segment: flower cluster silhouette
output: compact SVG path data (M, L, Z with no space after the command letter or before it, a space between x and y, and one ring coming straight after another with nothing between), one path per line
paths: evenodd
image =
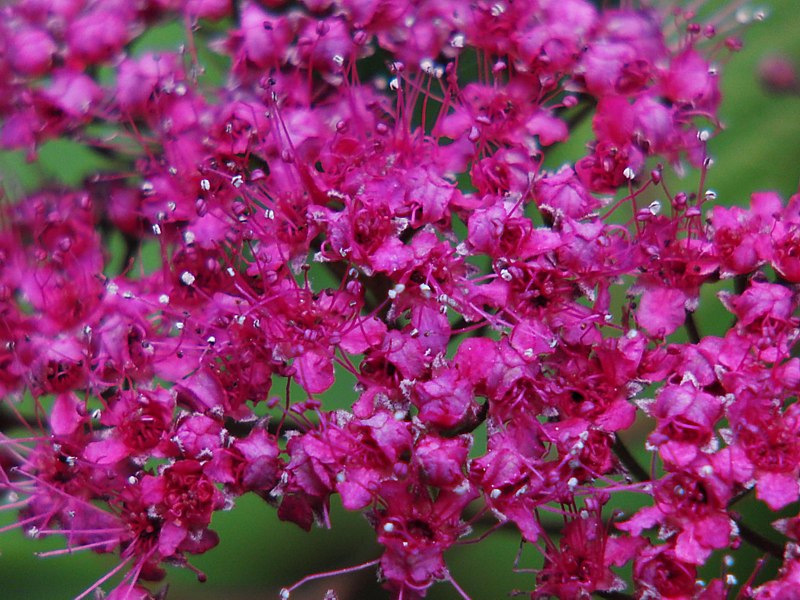
M72 189L51 185L2 206L0 233L0 491L30 537L61 536L66 550L114 553L120 562L80 597L109 588L109 600L154 598L166 564L192 568L191 558L218 545L212 517L254 493L299 527L332 526L328 507L335 494L346 510L363 512L384 552L370 564L394 599L414 600L439 581L468 597L447 568L447 549L511 527L543 556L529 597L727 598L730 589L756 599L794 598L800 578L800 517L774 519L785 543L772 542L745 524L735 504L749 493L776 515L800 497L800 362L797 352L800 269L800 196L754 193L749 208L726 208L706 186L709 138L718 135L721 65L741 47L741 29L762 15L735 1L714 14L655 0L602 8L587 0L241 0L21 0L0 9L0 143L35 160L41 143L68 138L107 159L107 167ZM739 582L729 573L701 583L697 570L713 555L731 555L749 543L783 563L774 579ZM719 336L703 334L694 317L704 290L727 280L733 284L718 294L732 324ZM176 19L185 25L187 45L172 53L136 45L148 30ZM545 158L589 118L592 137L582 153L558 169L545 168ZM643 469L618 433L644 427L653 464ZM226 57L230 68L219 82L204 75L204 55ZM641 507L624 516L611 508L618 495L641 497ZM356 384L344 399L329 391L337 380ZM548 514L561 519L557 529L544 525Z

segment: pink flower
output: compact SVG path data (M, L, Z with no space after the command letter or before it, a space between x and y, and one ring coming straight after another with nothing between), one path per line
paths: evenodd
M383 552L369 562L394 598L421 599L437 581L468 597L447 566L452 547L482 540L500 528L516 533L537 557L531 598L615 595L630 584L632 596L722 600L734 586L732 572L699 587L698 567L749 544L783 562L774 581L746 582L743 594L785 598L796 582L800 461L797 345L800 268L800 194L785 203L775 192L754 193L749 208L720 208L705 185L710 137L719 135L719 64L741 45L724 10L706 24L703 10L657 3L613 9L585 0L395 2L386 0L157 0L135 3L118 0L17 0L0 9L0 143L35 160L39 145L57 138L85 146L103 166L11 200L0 206L0 388L6 409L0 417L0 489L26 534L63 538L65 550L116 554L118 563L82 596L118 575L111 598L161 598L142 583L166 577L165 564L194 568L188 560L219 544L211 520L245 494L255 494L300 528L332 527L331 503L365 515ZM735 503L751 489L765 511L790 511L774 524L780 544L753 531ZM148 34L176 20L185 24L185 47L156 54ZM717 285L731 325L712 336L699 318ZM582 119L592 119L584 153L552 161ZM671 170L695 169L696 192L675 191ZM612 505L637 494L643 506L622 521ZM652 453L650 466L637 463L641 443ZM209 53L221 53L231 69L219 71ZM285 600L307 578L280 592Z
M51 67L53 58L58 48L55 42L47 32L37 28L31 28L19 29L12 33L8 40L9 51L8 60L12 68L19 73L26 76L39 76L45 74Z

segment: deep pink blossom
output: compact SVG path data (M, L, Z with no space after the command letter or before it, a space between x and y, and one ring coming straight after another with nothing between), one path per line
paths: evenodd
M536 555L530 598L591 596L723 600L740 585L729 571L701 586L702 567L751 544L774 559L776 569L741 583L741 593L756 598L790 598L798 580L800 445L798 317L800 270L800 197L757 191L745 209L705 188L715 136L720 136L720 63L741 45L726 12L707 18L679 3L624 3L617 9L586 0L487 1L285 0L17 1L0 8L0 144L35 161L41 144L57 138L84 145L105 163L70 189L53 183L1 205L0 231L0 488L30 537L60 536L67 549L117 555L112 599L157 597L149 585L166 577L166 564L198 570L188 561L218 545L213 516L252 493L300 528L337 525L331 505L364 514L382 550L368 565L394 598L420 599L439 581L468 597L448 568L449 550L503 530L532 547L520 556ZM763 510L784 512L768 537L754 531L736 503L747 496ZM155 51L147 34L173 21L183 24L181 50ZM585 118L586 148L559 167L552 150L568 141ZM698 321L713 292L721 302L719 332ZM670 173L689 168L700 189L679 191ZM615 510L622 497L638 499L626 516ZM208 53L218 53L231 69L216 69ZM105 577L86 590L102 595ZM644 464L634 443L651 452Z

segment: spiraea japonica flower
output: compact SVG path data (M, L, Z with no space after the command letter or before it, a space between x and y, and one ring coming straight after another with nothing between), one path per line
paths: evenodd
M363 514L382 552L361 567L373 569L392 598L414 600L440 581L461 598L471 597L449 568L450 549L511 533L535 559L526 594L538 598L792 598L799 575L800 430L798 337L800 197L754 192L747 207L719 203L705 182L713 163L708 140L721 133L721 64L742 46L739 34L762 13L737 1L720 9L669 2L622 2L614 8L585 0L476 1L208 0L123 2L19 0L0 8L0 144L35 161L48 140L69 139L104 158L106 167L72 188L53 184L2 204L0 228L0 494L26 534L64 539L64 550L113 554L119 562L84 592L118 600L162 597L167 565L188 568L207 578L191 561L219 544L213 518L250 493L300 528L337 527L332 504ZM185 43L177 50L153 49L144 42L149 31L175 20L183 25ZM713 336L695 316L714 289L730 326ZM586 120L590 140L569 162L553 169L548 159ZM737 506L746 497L775 516L770 538L754 530ZM739 582L727 562L746 544L764 553ZM720 557L726 568L701 581L703 565ZM637 434L652 460L645 466L629 443ZM287 599L317 572L279 592ZM775 66L764 77L788 81ZM342 398L340 381L355 383Z

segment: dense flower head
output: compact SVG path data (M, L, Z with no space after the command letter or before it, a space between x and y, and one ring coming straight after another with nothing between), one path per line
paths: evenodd
M792 598L800 573L797 502L800 497L800 362L797 353L800 264L800 195L754 192L749 208L714 205L715 193L702 187L711 162L706 142L721 131L719 55L741 48L729 11L703 18L669 2L625 2L613 9L584 0L402 2L202 0L137 2L20 0L0 8L0 146L24 151L32 162L47 139L70 138L109 160L108 169L69 189L52 184L2 207L0 226L0 490L31 537L63 536L68 549L116 554L120 564L85 592L114 581L109 598L152 598L168 564L194 569L189 560L218 545L213 516L251 492L275 507L279 518L305 528L333 525L331 499L364 514L384 552L370 564L395 599L421 598L440 580L467 597L446 566L448 549L511 528L540 554L529 597L720 598L735 588L752 598ZM771 555L778 575L739 583L730 575L702 584L698 572L707 561L748 543ZM717 336L703 335L694 317L705 292L719 281L733 283L717 295L731 325ZM751 490L756 502L783 514L773 524L781 544L752 531L735 507ZM581 119L591 119L586 151L554 171L544 166L550 148L568 140ZM136 46L148 29L176 19L185 24L186 44L177 52ZM643 426L653 466L643 469L623 441ZM689 168L700 174L696 192L673 191L669 172ZM640 496L639 508L624 517L611 508L617 495ZM224 75L205 74L205 60L224 60ZM335 382L355 380L354 391L342 399Z

